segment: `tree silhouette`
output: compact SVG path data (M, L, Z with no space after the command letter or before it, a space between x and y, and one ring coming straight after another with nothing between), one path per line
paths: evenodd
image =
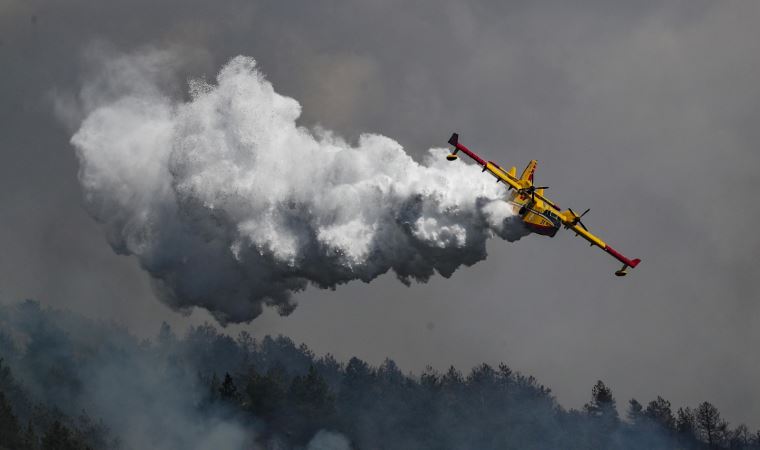
M224 379L219 389L219 396L221 400L226 402L235 403L239 401L239 394L236 386L233 379L229 373L225 373Z
M616 403L611 390L599 379L592 389L591 401L583 406L587 414L595 424L588 436L590 441L589 444L592 448L610 448L611 435L616 428L619 422L619 418L616 408Z
M301 405L311 413L322 415L331 413L333 408L332 401L333 400L328 387L325 381L313 365L310 367L306 376L298 376L294 377L289 390L289 396L292 401Z
M630 399L628 409L626 415L628 421L635 425L640 424L644 417L643 408L640 402L635 399Z
M675 424L675 420L671 408L671 403L660 396L658 396L656 400L649 402L644 413L647 418L658 424L667 430L674 428Z
M29 335L33 344L13 351L2 346L11 341L2 337L5 330L0 329L0 352L26 377L15 381L6 365L0 361L0 450L71 450L120 448L118 438L111 440L101 421L90 421L85 414L74 416L88 405L77 398L79 390L67 388L72 385L88 386L89 372L79 370L79 366L91 367L115 353L118 361L165 362L159 369L168 380L184 380L182 374L197 374L203 389L191 389L192 383L182 383L189 400L199 401L191 416L201 424L233 419L252 431L252 448L306 448L319 429L337 431L350 440L352 448L436 450L475 448L480 450L543 448L632 450L636 449L731 450L760 450L760 435L740 425L731 431L714 406L705 402L696 409L680 408L674 413L670 402L660 397L643 404L632 398L627 404L627 422L619 419L612 390L600 380L592 387L590 400L581 411L562 409L549 390L531 376L512 371L506 364L476 366L465 376L453 366L441 373L431 366L418 375L406 374L389 358L376 367L354 357L345 365L328 354L318 359L310 349L281 336L258 341L246 333L233 340L209 324L189 330L185 337L175 337L165 325L154 343L140 342L100 324L95 335L107 342L100 350L83 339L70 339L71 335L87 336L87 322L68 337L50 312L37 307L24 307L24 327L13 335ZM64 383L39 386L50 381L50 367L64 367ZM44 404L34 404L21 385L28 379ZM0 305L0 327L9 323L6 306Z
M42 439L41 450L84 450L90 448L75 439L68 427L62 424L60 421L56 420L44 435Z
M317 371L314 366L310 366L308 373L304 376L297 376L293 378L288 393L288 402L290 406L288 421L292 428L298 431L297 440L305 440L309 438L325 424L331 423L334 410L333 398L325 381Z
M695 433L695 420L694 413L692 409L688 407L684 408L679 408L677 412L676 423L675 427L677 432L681 434L686 434L690 435Z
M749 430L745 424L741 424L729 433L728 440L728 447L731 449L748 449L752 444L752 436Z
M17 417L13 413L11 406L8 402L3 391L0 391L0 448L14 449L19 447L22 441L21 436L21 432Z
M285 398L285 375L283 370L279 367L272 367L265 375L260 374L252 367L246 377L245 394L245 399L244 403L247 410L257 416L264 418L273 418Z
M21 438L22 439L21 446L22 449L34 450L37 449L37 437L32 426L31 422L29 422Z
M722 442L728 425L721 419L720 414L716 407L708 402L703 402L697 409L695 413L695 422L696 428L701 438L707 443L710 448L716 448L718 444Z
M592 389L592 401L584 405L584 408L591 417L603 418L611 422L617 422L618 418L618 414L616 408L616 403L610 389L600 380L599 379Z

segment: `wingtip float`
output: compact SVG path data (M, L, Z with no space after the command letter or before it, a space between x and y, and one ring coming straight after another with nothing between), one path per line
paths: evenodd
M507 171L494 162L484 160L459 142L459 136L454 132L448 142L453 146L452 152L446 156L447 160L452 161L456 160L460 151L468 156L497 179L497 181L506 184L509 191L514 191L509 200L528 228L535 233L551 237L563 226L589 242L591 246L596 246L603 250L623 264L622 268L614 273L618 276L625 276L629 268L633 269L640 263L640 259L629 259L607 244L601 239L590 232L580 219L590 210L578 214L571 209L562 211L557 203L552 202L544 196L544 191L548 186L534 186L533 179L537 164L537 160L531 160L528 165L518 178L515 166Z

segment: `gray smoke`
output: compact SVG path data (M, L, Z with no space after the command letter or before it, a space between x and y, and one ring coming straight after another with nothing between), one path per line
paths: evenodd
M111 324L93 322L68 312L41 308L37 302L27 302L0 307L0 358L13 369L13 374L29 392L34 403L57 408L72 417L84 412L107 427L111 437L121 444L118 448L167 450L190 449L197 450L236 449L251 448L247 444L253 440L253 434L237 421L218 414L203 414L197 406L207 391L193 370L187 370L175 359L167 358L160 348L146 341L141 342L125 330Z
M512 242L527 233L504 199L506 191L472 165L444 161L445 149L431 149L424 163L415 162L395 140L376 134L364 134L353 144L324 129L308 129L297 124L301 109L297 100L278 94L249 57L236 57L221 69L214 84L192 79L187 100L174 99L162 85L162 76L175 61L170 53L152 52L115 58L104 63L102 72L84 85L79 102L85 117L71 140L80 162L80 180L90 214L103 224L109 243L117 252L136 256L144 269L149 272L162 299L175 309L206 307L221 323L249 321L261 314L263 305L275 306L282 315L291 312L295 305L290 295L311 283L325 289L357 279L368 282L392 269L402 282L426 281L437 272L446 278L462 265L470 265L486 258L486 240L495 235ZM442 123L442 140L450 130Z
M348 439L344 436L338 433L320 430L310 441L306 450L350 450L351 448Z
M34 300L20 303L0 306L0 368L10 368L13 378L21 383L11 390L0 382L0 393L16 394L15 414L20 414L21 422L45 416L35 407L55 408L72 419L84 414L105 429L95 448L174 450L291 450L304 448L266 429L266 423L256 418L238 414L226 405L212 400L209 381L203 377L221 369L219 362L230 370L242 370L240 354L220 352L225 356L211 364L196 357L207 352L217 333L212 327L202 327L180 340L167 327L163 328L156 341L140 340L121 327L112 323L96 322L66 311L43 308ZM320 430L311 438L307 450L351 450L348 438L336 432ZM37 433L44 433L45 429L36 421ZM8 380L4 373L0 381Z

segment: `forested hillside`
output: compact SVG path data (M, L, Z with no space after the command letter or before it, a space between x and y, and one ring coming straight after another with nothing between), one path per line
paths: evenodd
M711 403L677 408L660 396L649 402L630 400L619 406L612 390L601 381L591 383L589 402L580 410L566 409L557 403L549 388L503 364L493 367L484 363L465 373L453 367L442 373L430 368L419 374L404 374L390 358L377 367L356 358L341 362L329 355L317 357L309 348L280 335L257 340L244 332L234 339L209 324L193 328L178 338L166 324L152 341L141 341L116 324L92 321L68 312L48 309L31 300L0 308L0 449L292 449L523 449L527 448L598 449L760 449L760 434L742 425L730 426Z

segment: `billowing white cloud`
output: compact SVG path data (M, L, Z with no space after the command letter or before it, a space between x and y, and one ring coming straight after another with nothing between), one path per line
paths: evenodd
M432 149L422 165L411 158L395 140L376 134L365 134L353 145L325 129L308 129L297 124L302 109L297 100L278 94L249 57L236 57L221 69L214 84L192 80L189 101L177 101L163 94L156 79L166 58L140 56L122 57L109 64L108 76L85 87L88 113L71 140L80 162L80 179L89 211L104 227L111 245L120 253L135 255L153 278L163 299L174 308L205 307L223 323L251 320L261 313L263 304L273 305L285 314L294 308L290 295L311 283L326 289L356 279L368 281L392 269L403 282L425 281L436 272L449 277L460 265L470 265L486 257L485 241L494 234L512 242L527 233L504 202L505 189L472 165L446 162L444 149Z

